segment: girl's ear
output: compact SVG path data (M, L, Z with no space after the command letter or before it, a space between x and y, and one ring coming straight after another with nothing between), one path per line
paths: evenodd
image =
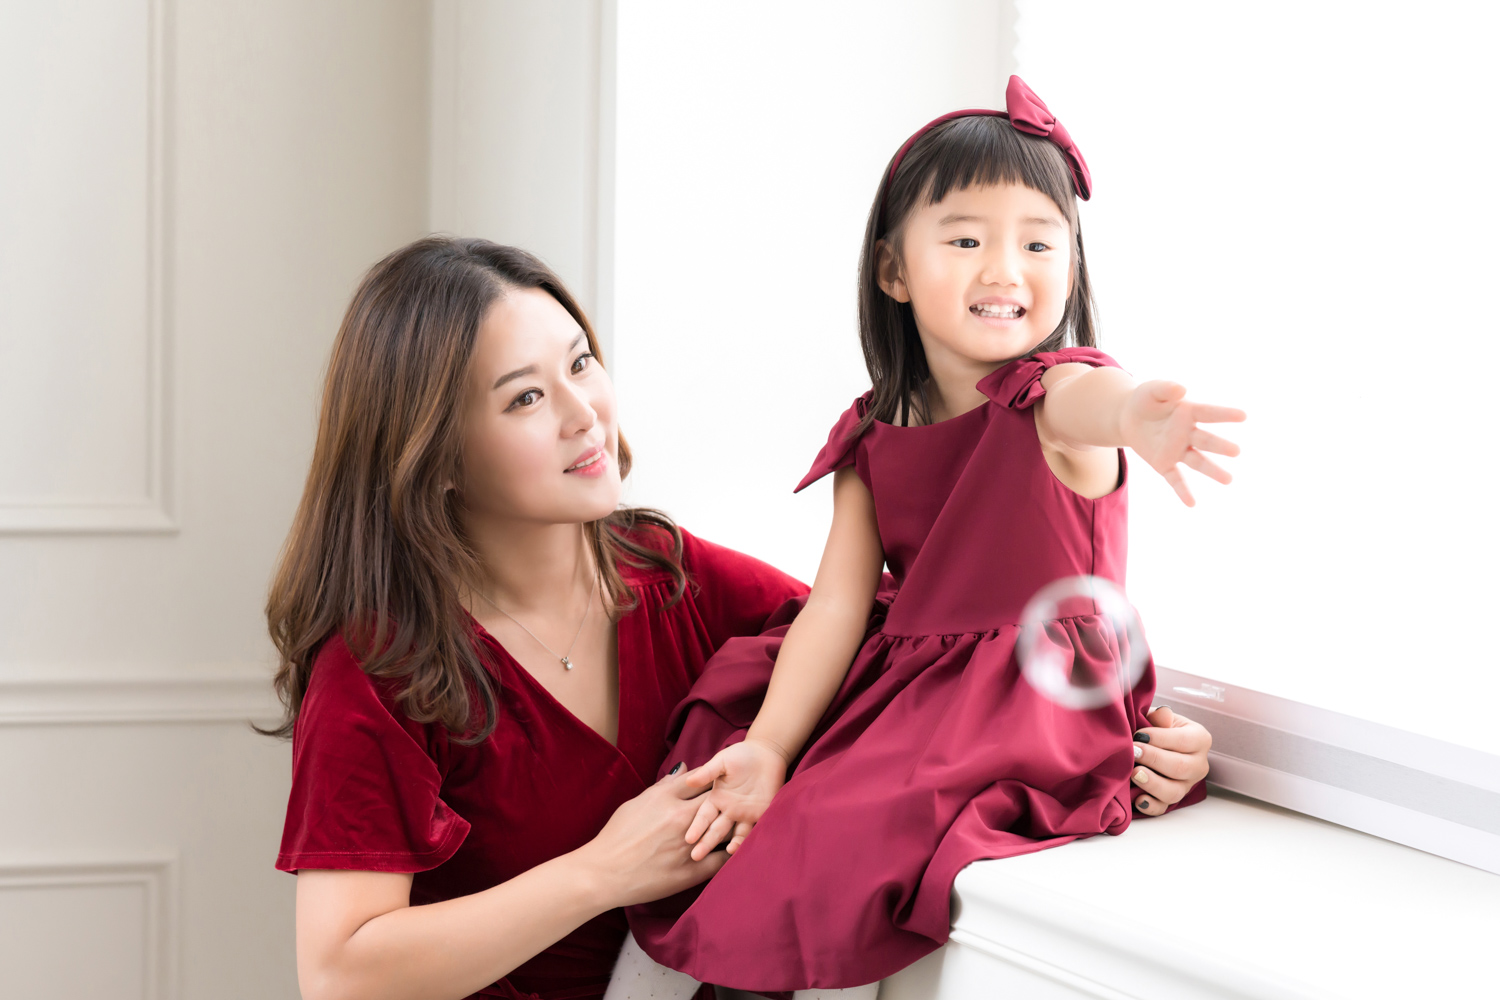
M898 302L908 303L912 300L901 274L900 263L888 240L880 239L876 245L876 274L878 284L887 295Z

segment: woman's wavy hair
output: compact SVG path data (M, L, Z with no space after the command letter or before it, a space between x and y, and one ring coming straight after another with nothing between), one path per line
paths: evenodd
M280 661L274 684L286 710L282 723L267 734L291 736L320 646L332 636L342 635L368 675L397 681L397 702L410 719L441 723L459 741L476 744L492 732L497 720L496 678L485 667L460 593L479 581L479 560L461 525L461 491L444 485L462 482L463 412L477 332L490 305L515 289L541 289L553 297L584 329L591 352L600 356L596 333L573 297L547 265L523 250L482 240L429 236L396 251L371 268L356 291L333 346L310 473L269 593L266 618ZM623 508L584 526L604 594L618 615L634 607L635 597L619 571L622 564L663 569L675 580L677 600L687 586L680 531L667 515L647 508ZM622 434L617 445L620 476L630 471L631 454Z
M872 400L856 435L875 421L906 424L909 413L925 424L930 416L926 385L930 374L910 303L899 302L885 293L878 280L880 243L886 242L899 261L904 224L917 207L938 203L951 192L972 186L1005 183L1024 185L1053 199L1069 224L1074 265L1073 283L1060 324L1031 353L1054 351L1065 346L1095 346L1094 307L1071 172L1062 152L1049 140L1019 132L1003 117L970 115L943 123L919 138L905 154L893 176L888 162L869 214L861 256L859 279L859 325L862 349L873 388Z

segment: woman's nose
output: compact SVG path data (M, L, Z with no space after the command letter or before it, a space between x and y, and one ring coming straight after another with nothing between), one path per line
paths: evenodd
M598 414L589 396L579 387L569 384L561 391L564 401L563 432L564 436L575 436L591 430L598 421Z

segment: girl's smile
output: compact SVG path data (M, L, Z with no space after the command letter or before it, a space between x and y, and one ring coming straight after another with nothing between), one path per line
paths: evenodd
M969 306L969 312L989 325L1003 328L1007 325L1024 317L1027 311L1021 303L1012 298L990 296L975 302Z

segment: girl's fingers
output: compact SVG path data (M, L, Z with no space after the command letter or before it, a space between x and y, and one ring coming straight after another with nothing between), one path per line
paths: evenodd
M1235 408L1203 404L1198 404L1194 407L1193 414L1195 421L1203 423L1232 422L1243 422L1247 416L1245 411Z
M691 853L693 860L698 861L705 857L727 837L734 826L734 822L727 816L721 813L708 828L706 834L694 846Z
M1148 768L1136 766L1131 774L1131 782L1136 788L1162 803L1171 804L1181 800L1191 787L1192 782L1180 781L1164 777Z
M735 853L743 843L748 835L754 824L746 821L741 821L735 825L734 834L729 844L727 849L730 854Z
M720 810L706 797L699 807L685 835L685 843L697 843L710 826L720 815Z
M693 788L703 788L711 785L726 772L721 753L716 755L703 765L688 772L685 777L686 784Z
M1192 448L1202 452L1209 452L1230 457L1238 456L1241 450L1238 445L1232 442L1199 428L1194 430L1190 442Z
M1232 481L1231 474L1219 466L1200 452L1190 448L1183 456L1181 460L1183 464L1216 481L1226 485Z
M1144 815L1153 816L1164 814L1166 806L1146 794L1136 794L1133 804L1137 811Z
M1202 725L1179 716L1174 719L1175 724L1168 728L1156 727L1148 727L1138 731L1137 741L1149 746L1185 754L1194 754L1206 752L1211 746L1211 735ZM1144 735L1146 739L1139 739L1140 735Z
M1192 782L1201 777L1198 758L1191 755L1163 749L1154 746L1137 744L1141 752L1135 761L1136 765L1145 767L1168 779Z
M1195 506L1195 501L1180 472L1174 467L1163 474L1166 480L1184 504L1190 507Z

